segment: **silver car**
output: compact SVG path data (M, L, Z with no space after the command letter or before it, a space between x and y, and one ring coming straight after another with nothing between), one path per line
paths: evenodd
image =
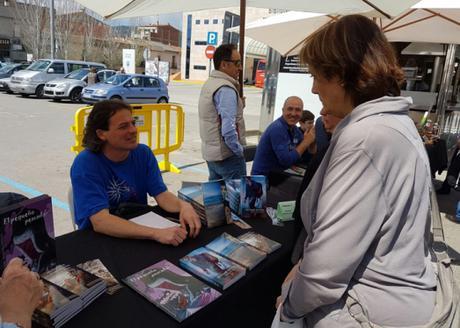
M73 102L81 102L81 92L83 88L87 86L87 78L89 71L86 67L72 72L63 77L63 78L52 80L46 83L44 89L44 96L53 99L53 101L60 101L63 99L69 99ZM102 82L117 73L113 70L100 70L97 72L96 81L98 82Z

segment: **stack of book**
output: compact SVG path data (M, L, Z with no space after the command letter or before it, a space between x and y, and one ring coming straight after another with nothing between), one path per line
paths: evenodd
M225 183L226 187L226 191L225 198L227 203L231 210L235 215L239 216L241 211L240 204L241 206L241 197L240 193L241 181L240 179L234 179L232 180L226 180Z
M64 265L59 265L53 269L46 272L41 275L45 285L45 291L42 301L33 314L33 320L43 326L48 327L60 327L84 308L106 291L106 284L104 280L90 273L75 267Z
M229 287L245 275L246 271L246 268L212 251L205 247L201 247L193 251L181 259L180 260L180 265L187 270L195 274L206 281L224 290Z
M269 254L281 247L281 244L254 232L249 232L237 238L223 232L223 234L204 247L199 248L193 251L181 259L179 263L182 267L206 281L224 290L233 284L245 275L246 271L253 268Z
M166 260L164 260L131 275L124 279L125 283L152 303L167 313L179 322L181 322L222 295L219 292L200 281L178 267Z
M225 197L232 212L236 213L240 217L245 218L249 218L257 216L265 212L266 203L267 185L265 176L259 176L247 176L240 179L230 180L225 180L226 190L226 195Z
M223 194L225 188L222 180L217 181L213 181L202 183L187 183L187 186L178 191L178 197L183 200L189 202L198 214L203 224L209 228L217 227L226 223L226 218Z
M52 203L51 198L47 195L42 195L0 209L0 224L1 228L0 239L0 254L1 258L0 271L2 271L13 257L20 257L24 262L32 271L40 273L44 272L56 266L56 252L54 234Z
M281 247L281 244L266 237L260 234L251 231L244 234L238 237L238 239L264 252L268 254L272 253L273 252Z

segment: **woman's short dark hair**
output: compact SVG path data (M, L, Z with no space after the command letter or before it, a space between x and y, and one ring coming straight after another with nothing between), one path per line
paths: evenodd
M236 51L236 46L232 44L222 44L215 50L213 58L214 67L218 70L220 67L222 61L227 60L232 60L232 53L235 49Z
M303 122L310 121L314 121L315 117L315 115L311 112L307 110L303 110L302 113L302 115L300 121Z
M131 106L122 101L118 100L104 100L106 101L101 101L95 104L93 108L89 114L84 131L84 137L83 135L82 145L87 149L91 151L96 153L101 152L104 142L97 135L97 130L109 130L109 122L111 117L116 113L121 110L127 110L132 111Z
M347 93L351 97L354 107L367 101L385 96L400 96L400 86L404 77L392 47L378 26L367 17L360 15L347 15L325 26L308 37L303 45L300 55L302 61L323 77L329 80L335 77L339 78Z

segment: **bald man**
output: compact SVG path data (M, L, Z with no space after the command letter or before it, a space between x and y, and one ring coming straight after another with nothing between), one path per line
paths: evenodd
M298 97L293 96L286 99L282 110L282 116L270 124L262 136L257 147L256 153L251 173L253 175L264 175L268 176L270 172L277 172L285 170L300 161L307 149L314 151L315 130L311 129L303 134L300 129L295 125L301 120L303 109L303 101Z

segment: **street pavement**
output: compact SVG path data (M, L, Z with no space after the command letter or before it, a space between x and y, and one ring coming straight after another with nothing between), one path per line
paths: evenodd
M74 143L74 136L70 130L76 110L82 107L82 104L58 103L43 99L28 98L0 93L0 191L11 191L20 193L30 197L45 193L53 197L53 212L55 220L55 231L57 236L73 231L68 204L67 195L70 185L69 170L75 156L69 149ZM172 82L169 87L171 101L182 105L185 112L185 139L181 149L171 154L170 160L183 171L179 174L164 172L163 177L169 189L175 194L180 187L182 181L207 181L207 169L200 152L201 143L198 128L198 101L201 85L196 83ZM460 192L452 191L450 195L438 196L439 208L444 214L442 220L445 238L449 248L449 254L454 258L455 275L460 285L460 224L452 219L455 212L456 203L460 198ZM247 130L258 130L262 93L260 89L249 87L245 91L247 105L244 113ZM437 178L442 180L443 176Z

